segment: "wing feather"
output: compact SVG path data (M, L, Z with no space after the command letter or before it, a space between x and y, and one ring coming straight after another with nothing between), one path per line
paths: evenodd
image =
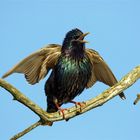
M16 65L10 70L1 77L4 78L12 74L13 73L22 73L24 74L26 79L30 84L34 84L37 83L46 76L49 70L53 68L56 64L58 59L61 54L61 46L56 44L50 44L43 48L42 48L36 52L30 55L24 59Z
M92 72L91 77L87 85L87 88L92 86L96 81L99 81L104 83L110 86L113 86L116 82L117 84L117 80L111 70L103 59L99 54L99 53L94 50L90 49L86 49L86 53L88 57L90 60L92 67Z
M93 86L95 82L98 81L102 82L107 85L112 86L117 83L117 79L115 77L113 73L106 63L103 59L99 54L99 53L94 50L90 49L86 49L86 53L89 59L92 66L91 76L87 84L86 88L88 88L92 86L92 84ZM126 98L123 92L118 95L123 99L125 99Z

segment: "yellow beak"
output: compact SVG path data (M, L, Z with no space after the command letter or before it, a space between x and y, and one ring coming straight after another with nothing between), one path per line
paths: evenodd
M90 33L88 32L83 34L78 38L78 40L79 42L84 43L88 43L88 41L84 40L83 40L85 36L86 36Z

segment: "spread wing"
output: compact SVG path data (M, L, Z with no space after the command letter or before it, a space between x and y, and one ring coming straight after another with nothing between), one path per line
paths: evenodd
M103 59L99 54L99 53L94 50L90 49L86 49L86 53L91 63L92 67L91 76L87 84L87 87L85 88L88 88L92 86L96 81L98 81L102 82L107 85L112 86L117 83L117 80L111 70ZM119 94L122 99L125 99L125 97L123 93L121 93Z
M87 55L90 60L92 67L92 74L90 79L87 85L87 88L91 87L96 81L99 81L104 83L110 86L113 86L116 82L117 84L117 81L114 75L111 70L103 59L99 54L99 53L94 50L90 49L86 49L86 51Z
M58 59L61 54L61 46L56 44L50 44L43 48L42 48L36 52L30 55L24 59L16 65L1 77L4 78L8 76L13 73L22 73L24 74L26 79L30 84L34 84L37 83L47 75L48 71L54 67L57 62Z

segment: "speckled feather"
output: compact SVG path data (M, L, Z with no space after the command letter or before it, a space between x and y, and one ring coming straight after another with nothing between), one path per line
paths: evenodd
M50 77L46 83L45 87L46 95L48 96L48 100L47 99L48 105L48 112L53 112L53 109L55 108L57 111L57 107L56 109L55 106L53 102L54 98L55 98L56 98L59 105L59 106L64 103L70 102L72 100L83 91L86 86L89 79L91 75L91 66L88 58L86 57L85 57L80 60L75 60L70 57L66 56L62 56L64 57L60 57L57 64L54 69ZM55 97L53 98L49 98L49 97L53 95ZM52 80L53 78L53 82ZM52 107L53 105L54 107Z
M114 75L111 70L103 59L99 54L99 53L94 50L85 48L85 43L78 42L78 39L84 40L80 37L84 34L78 29L73 29L67 33L64 39L62 46L57 44L50 44L34 53L25 58L6 73L4 74L2 78L6 77L13 73L23 73L27 81L31 84L35 84L45 77L50 69L52 69L51 74L46 82L45 87L45 91L47 98L47 112L55 112L59 109L56 106L56 102L60 106L65 103L69 102L82 92L85 88L89 88L95 84L97 80L101 82L110 86L113 86L117 81ZM123 93L119 93L120 97L124 100L125 96Z

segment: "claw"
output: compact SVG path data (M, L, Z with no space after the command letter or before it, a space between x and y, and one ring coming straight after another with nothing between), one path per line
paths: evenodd
M86 105L85 104L84 102L80 102L70 101L70 102L75 104L76 108L78 106L80 106L80 112L82 112L82 108Z
M63 118L64 119L67 121L67 119L65 117L64 111L68 109L63 109L58 105L60 104L56 103L55 104L57 108L60 112L61 114L62 112Z
M59 110L61 114L62 112L63 118L64 119L66 120L65 116L64 111L68 110L66 109L59 108L58 110Z

